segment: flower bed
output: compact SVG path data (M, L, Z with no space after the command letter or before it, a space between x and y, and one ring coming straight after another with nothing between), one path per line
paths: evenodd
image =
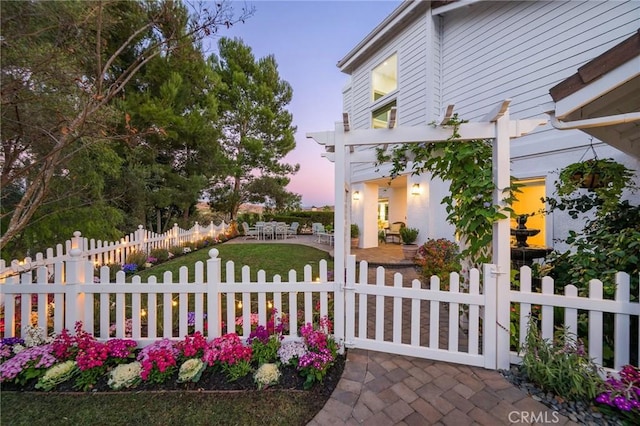
M329 396L339 379L344 365L344 356L338 356L338 346L331 336L331 322L325 317L317 325L307 324L299 330L302 340L282 342L283 325L256 326L247 341L243 342L234 332L208 341L200 332L195 332L178 341L164 339L140 349L135 341L128 339L111 339L103 343L83 330L81 323L76 324L75 334L65 330L57 336L47 338L41 334L25 343L24 339L8 338L0 340L0 381L3 391L91 391L157 390L261 390L270 388L299 390L323 388L325 379L330 380Z

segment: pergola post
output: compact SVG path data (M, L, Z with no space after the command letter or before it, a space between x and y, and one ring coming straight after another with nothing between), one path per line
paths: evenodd
M334 135L335 151L335 179L334 183L335 187L334 232L334 281L335 285L334 292L335 297L334 304L335 309L334 322L334 334L337 341L343 343L345 335L344 324L345 313L344 306L345 262L347 254L345 250L346 232L345 225L347 217L346 206L346 186L348 181L346 163L348 159L348 154L345 142L345 134L342 123L336 123Z
M493 141L492 165L493 169L494 193L493 201L507 217L493 223L492 254L492 261L496 268L494 272L497 276L495 281L496 285L496 324L485 324L485 327L496 327L496 361L498 369L509 369L510 319L509 293L510 289L510 217L505 211L508 205L504 198L509 195L506 191L510 184L510 153L509 116L508 103L505 102L495 118L496 135Z

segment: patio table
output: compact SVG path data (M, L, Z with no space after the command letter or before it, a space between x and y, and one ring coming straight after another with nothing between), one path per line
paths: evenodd
M317 242L320 243L326 243L332 246L334 243L334 235L333 233L323 232L318 232L317 234L318 238Z

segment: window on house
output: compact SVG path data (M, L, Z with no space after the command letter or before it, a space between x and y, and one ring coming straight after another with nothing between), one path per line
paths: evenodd
M396 107L396 102L395 100L376 110L372 114L372 128L376 129L379 128L387 128L389 121L391 108Z
M532 246L545 246L545 217L540 213L545 206L542 200L545 196L545 180L542 178L526 179L520 180L517 182L523 186L520 189L522 192L516 194L517 200L515 200L512 206L516 215L529 214L534 216L529 216L525 226L529 229L538 229L541 231L536 235L528 238L527 243ZM517 227L515 220L511 220L511 227Z
M388 58L375 68L372 70L372 101L375 101L383 97L389 93L397 89L397 53Z

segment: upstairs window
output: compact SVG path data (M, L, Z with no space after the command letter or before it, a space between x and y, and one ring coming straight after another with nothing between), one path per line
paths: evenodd
M390 118L390 113L392 108L397 106L395 100L372 112L372 128L376 129L381 128L387 128Z
M397 54L394 54L372 70L372 101L375 101L396 90L397 88Z

